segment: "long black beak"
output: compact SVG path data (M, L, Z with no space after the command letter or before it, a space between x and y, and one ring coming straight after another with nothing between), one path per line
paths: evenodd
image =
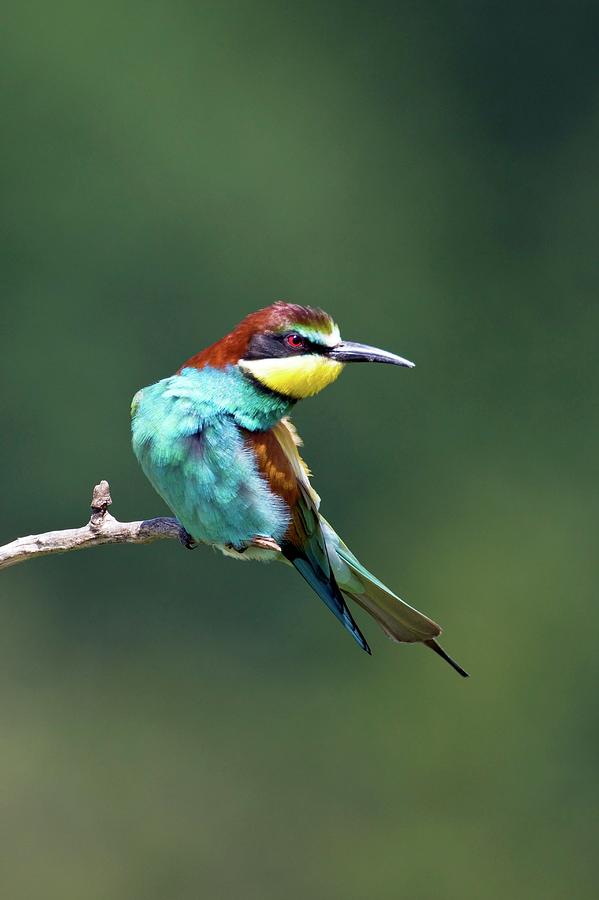
M371 362L389 364L412 368L416 365L414 363L393 353L356 342L342 341L330 350L328 354L330 358L339 362L347 363L354 362Z

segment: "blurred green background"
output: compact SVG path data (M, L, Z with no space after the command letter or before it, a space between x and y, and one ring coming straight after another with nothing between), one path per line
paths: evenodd
M33 562L0 575L0 894L11 900L149 900L211 898L352 900L592 897L597 855L597 467L598 447L596 358L599 275L599 8L596 3L342 3L15 2L4 12L0 48L3 83L1 406L1 539L86 522L92 484L108 477L119 519L166 513L130 452L128 413L132 395L229 330L245 313L280 298L322 306L336 316L345 337L384 346L417 361L415 372L359 366L294 414L326 513L363 561L407 599L443 624L446 647L473 675L466 683L422 647L397 647L358 612L375 655L366 657L298 577L284 567L235 564L203 548L189 554L173 543L112 547Z

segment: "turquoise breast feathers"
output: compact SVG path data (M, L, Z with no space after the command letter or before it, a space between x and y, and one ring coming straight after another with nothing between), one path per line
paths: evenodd
M267 535L280 542L289 524L289 511L285 503L272 492L258 471L254 455L245 445L243 430L260 431L270 428L290 410L291 402L265 391L244 377L237 367L228 366L224 369L204 368L200 370L189 368L137 392L132 405L132 436L133 450L150 482L194 539L211 544L241 546L257 535Z

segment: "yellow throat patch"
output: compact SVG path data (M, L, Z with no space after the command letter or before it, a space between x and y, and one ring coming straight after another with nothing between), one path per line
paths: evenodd
M239 366L267 388L295 399L301 399L314 395L337 379L343 368L343 364L318 354L310 354L276 359L240 360Z

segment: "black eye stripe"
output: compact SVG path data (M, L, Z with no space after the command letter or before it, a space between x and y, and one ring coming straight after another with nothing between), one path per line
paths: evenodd
M316 342L311 341L299 332L295 331L289 331L282 333L262 333L254 335L250 341L247 352L244 354L244 358L249 360L285 358L305 354L311 354L328 355L329 348ZM294 348L287 343L286 338L296 334L304 341L304 348Z

